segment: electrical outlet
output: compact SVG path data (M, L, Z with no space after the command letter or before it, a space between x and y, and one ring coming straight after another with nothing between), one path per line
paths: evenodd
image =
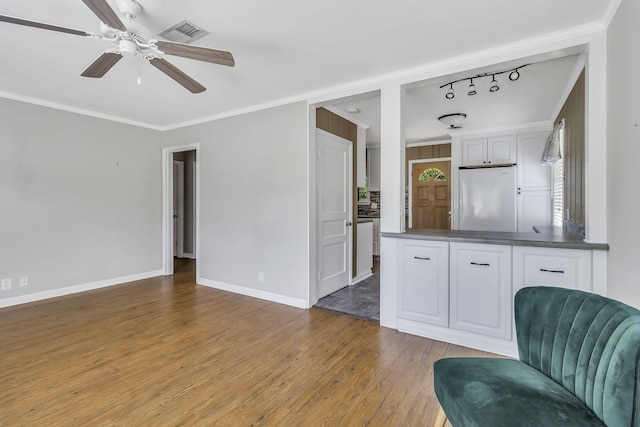
M258 272L258 281L259 283L263 283L264 281L264 273L262 272Z
M11 278L6 278L8 279L2 279L0 283L0 289L3 290L10 290L11 288Z
M19 278L21 279L20 280L19 285L21 287L27 287L29 283L29 279L28 276L23 276Z

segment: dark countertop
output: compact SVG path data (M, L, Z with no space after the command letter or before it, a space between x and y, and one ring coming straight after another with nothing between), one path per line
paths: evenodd
M499 232L477 231L421 229L410 229L403 233L399 233L381 232L382 237L410 239L443 241L509 245L516 246L549 247L574 249L589 250L608 250L608 244L604 243L589 243L584 241L580 236L567 233L556 234L552 233L534 233Z
M373 222L373 218L362 217L358 217L357 223L359 224L364 223L371 223Z

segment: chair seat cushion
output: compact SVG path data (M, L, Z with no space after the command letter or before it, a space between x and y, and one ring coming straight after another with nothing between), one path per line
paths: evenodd
M436 395L453 427L542 426L548 427L559 426L565 427L576 426L606 426L603 422L580 400L563 387L532 367L518 360L486 358L450 358L438 360L434 365L434 384Z

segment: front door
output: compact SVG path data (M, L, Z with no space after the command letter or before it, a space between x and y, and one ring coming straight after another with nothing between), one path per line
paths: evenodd
M318 280L317 299L321 298L349 285L351 274L351 222L352 196L351 188L352 184L352 149L351 142L345 139L318 129L317 134L318 159L317 164L317 191L318 227L317 231L318 241Z
M439 161L437 162L412 163L412 228L425 229L451 229L451 165L450 161Z

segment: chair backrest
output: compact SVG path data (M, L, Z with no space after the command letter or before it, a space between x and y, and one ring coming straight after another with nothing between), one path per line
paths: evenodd
M609 427L621 427L640 426L640 311L624 304L595 294L561 288L539 287L522 288L515 296L515 315L518 347L520 360L540 371L567 389L580 399Z

